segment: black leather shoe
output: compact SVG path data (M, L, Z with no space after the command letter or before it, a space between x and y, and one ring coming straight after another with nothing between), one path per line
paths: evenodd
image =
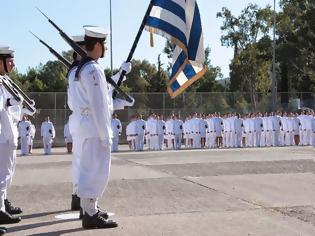
M91 216L86 213L83 215L82 222L82 227L86 229L105 228L114 228L118 226L118 225L115 221L111 220L107 220L104 218L98 213L94 214L96 215Z
M21 208L12 206L11 202L7 199L6 198L4 202L5 204L5 209L7 213L8 211L8 213L13 215L16 214L21 214L22 212Z
M12 224L17 223L21 221L21 217L13 216L7 212L0 211L0 224Z
M80 209L80 197L79 197L76 195L72 195L71 208L72 211L79 211Z
M4 227L0 227L0 235L2 235L6 233L7 231L8 230Z
M103 218L108 219L109 217L108 213L99 209L98 210L98 214L103 217ZM80 206L80 212L79 219L82 219L83 217L83 210Z

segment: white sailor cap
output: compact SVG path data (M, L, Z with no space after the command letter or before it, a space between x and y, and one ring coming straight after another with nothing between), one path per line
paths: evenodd
M84 35L75 35L77 36L72 36L73 41L77 43L83 43L84 41Z
M86 25L82 27L85 29L85 36L86 36L94 38L102 39L106 39L106 38L109 33L109 31L104 28L96 26L95 26Z
M10 47L6 45L0 45L0 55L4 55L9 57L13 57L14 56L13 53L14 55L14 50L10 49Z

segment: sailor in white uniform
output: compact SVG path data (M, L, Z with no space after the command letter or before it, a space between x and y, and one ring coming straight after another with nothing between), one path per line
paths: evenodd
M28 140L29 146L29 151L30 155L32 153L33 145L33 141L35 137L36 131L35 125L31 123L31 122L30 120L31 126L30 124L30 129L29 142Z
M108 183L111 163L111 150L112 138L111 119L114 108L123 109L125 105L132 106L134 102L129 103L121 99L112 100L112 89L107 83L103 69L98 62L98 59L104 56L105 50L104 45L107 33L102 27L85 26L85 44L87 53L87 57L82 59L75 73L69 75L69 87L72 91L69 92L71 98L70 103L72 108L74 123L78 123L80 128L76 134L80 141L81 139L79 176L78 187L78 196L80 197L81 205L84 214L82 218L82 226L87 229L92 228L102 228L117 227L117 222L106 220L106 214L98 209L98 199L101 198ZM128 73L131 69L131 63L125 63L123 69Z
M44 154L47 155L51 154L51 149L53 141L53 140L55 137L55 129L53 124L50 120L50 118L51 117L47 116L41 126L41 136L43 140Z
M6 224L17 223L22 219L19 217L13 216L13 214L19 214L23 211L17 207L13 207L7 197L7 190L11 183L15 170L16 156L16 152L18 137L17 121L21 116L21 112L13 112L16 111L21 111L21 105L23 101L22 97L19 96L19 101L16 100L9 92L6 88L5 83L7 80L6 75L11 72L14 67L14 60L13 51L8 46L0 45L0 128L0 151L1 155L0 162L0 224ZM1 228L2 233L4 232Z
M117 152L118 150L119 137L121 136L122 130L122 126L121 122L118 118L118 116L115 112L111 121L111 127L113 132L112 145L112 152Z
M28 121L27 116L23 116L22 120L18 123L18 128L20 140L21 148L21 154L22 156L30 154L29 153L29 143L30 139L29 139L31 128L31 123Z

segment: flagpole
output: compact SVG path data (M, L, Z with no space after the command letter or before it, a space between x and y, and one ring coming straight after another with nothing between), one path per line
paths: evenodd
M275 69L276 63L276 56L275 54L276 40L275 36L276 32L276 0L274 0L274 4L273 21L273 34L272 53L272 105L273 111L276 111L277 107L277 89L276 72L276 67Z
M152 9L153 5L153 0L150 0L150 2L146 12L139 29L128 56L126 62L130 62L132 58L139 41L142 33L145 27L146 22L149 15ZM126 73L126 71L122 71L122 72L119 79L117 83L118 86L120 86L124 77ZM113 93L113 98L115 98L117 94L117 93L115 90Z
M112 22L112 0L110 0L110 50L111 66L111 75L113 75L113 37Z

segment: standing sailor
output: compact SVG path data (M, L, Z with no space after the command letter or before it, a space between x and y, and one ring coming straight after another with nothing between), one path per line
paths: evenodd
M72 148L73 144L72 136L70 132L69 125L69 121L67 121L67 122L64 126L64 137L66 145L68 155L69 154L73 153L72 152Z
M82 224L83 228L104 228L117 227L117 223L106 219L108 215L98 209L98 199L101 198L108 183L111 161L111 152L112 136L111 121L113 109L116 107L121 110L125 105L132 106L133 104L120 99L112 100L112 90L108 87L103 68L98 64L98 59L103 57L105 52L105 47L104 45L107 33L102 27L85 26L85 44L87 53L87 57L82 59L75 73L75 78L71 78L71 73L69 76L69 83L73 80L75 90L74 93L70 92L71 96L70 100L74 117L79 117L78 124L80 124L80 128L76 134L82 142L80 153L80 166L78 186L78 195L80 198L80 203L83 210ZM131 63L124 63L122 69L128 73L131 69ZM72 88L71 83L68 89Z
M30 154L29 153L29 144L30 138L29 140L31 128L31 124L28 120L27 115L23 116L22 121L19 122L18 127L19 134L21 146L21 154L22 156Z
M51 117L47 116L41 126L41 137L43 138L44 154L47 155L51 154L51 148L53 140L55 137L55 129L53 124L50 120L50 118Z
M112 152L116 152L118 151L119 137L121 136L122 130L122 126L121 122L118 118L118 114L117 116L116 112L113 116L111 123L111 127L113 132L112 145Z
M33 145L33 141L35 137L36 130L35 125L31 123L31 120L30 123L30 128L29 143L28 141L29 147L29 154L33 153L32 152Z
M23 99L20 96L20 102L16 101L4 86L5 81L7 81L6 74L10 73L14 67L13 50L6 46L0 46L0 119L1 130L0 133L0 151L1 155L0 162L0 224L5 224L18 223L21 219L20 217L12 216L12 214L19 214L23 211L17 207L13 207L7 197L7 190L12 181L13 176L15 169L16 153L18 134L17 126L15 122L14 114L12 112L11 108L15 107L19 109ZM5 233L5 228L1 228L0 232Z

